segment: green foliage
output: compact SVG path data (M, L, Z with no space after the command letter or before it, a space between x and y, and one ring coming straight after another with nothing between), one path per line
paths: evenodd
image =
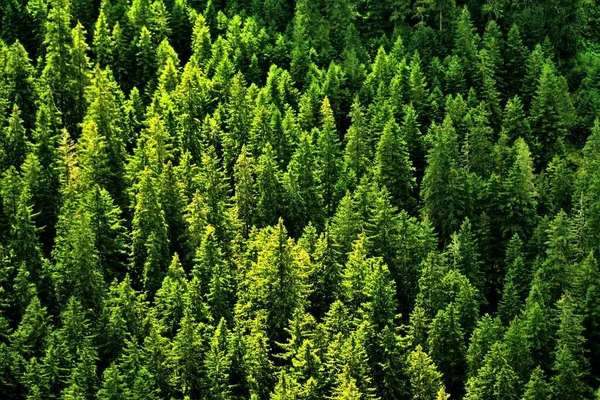
M534 2L425 0L224 1L220 0L0 0L0 392L6 399L406 399L588 399L598 395L600 369L600 274L597 261L600 242L600 109L599 7L587 0Z

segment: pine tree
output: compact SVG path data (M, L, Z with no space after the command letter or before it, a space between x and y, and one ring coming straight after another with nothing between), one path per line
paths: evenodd
M426 78L421 68L421 60L419 52L416 50L411 59L409 67L410 71L409 80L409 95L408 99L410 103L415 110L420 119L420 121L423 125L426 121L425 116L427 115L428 107L427 103L429 95Z
M547 399L550 395L550 389L546 381L543 370L538 366L532 373L529 381L526 386L524 395L522 400L538 400Z
M300 304L301 284L298 268L298 262L293 255L293 242L288 236L282 220L280 219L277 225L271 228L266 228L264 240L260 245L256 261L247 275L247 292L239 293L240 301L249 303L250 307L255 310L264 309L268 316L267 332L270 339L275 341L282 342L284 337L284 329L287 325L296 306Z
M541 143L541 161L545 163L551 160L552 156L559 151L568 132L574 125L575 110L572 101L568 92L567 83L564 77L558 76L554 66L547 62L543 67L539 80L536 93L531 105L530 118L532 131L535 136Z
M600 205L595 194L600 192L600 181L594 178L596 173L600 170L600 164L597 157L600 153L600 122L596 120L583 150L583 156L582 165L577 175L574 201L579 203L579 212L584 215L584 220L581 234L583 238L583 246L586 253L595 247L600 241L600 237L597 233L597 228L600 224L596 211Z
M337 383L333 390L333 395L332 399L339 400L359 400L364 398L363 393L359 389L354 378L349 375L348 367L347 367L336 377Z
M253 225L255 219L256 205L256 194L254 171L254 161L247 151L245 146L243 146L235 164L234 169L235 192L234 197L234 207L237 218L242 224L244 237L248 237L250 229Z
M519 317L515 317L510 323L503 340L505 358L517 376L521 384L523 384L528 380L532 367L532 359L528 343L528 339L526 331L526 327Z
M99 261L108 282L113 278L122 276L127 263L128 237L125 226L125 222L122 218L120 208L115 205L109 193L104 189L95 186L90 190L85 199L85 206L90 215L91 225L94 232L95 242L95 246L98 251Z
M248 91L244 77L240 74L236 74L233 78L230 89L226 120L227 130L223 139L224 160L229 170L241 152L244 145L248 143L251 112L250 103L248 97Z
M43 102L39 107L36 116L36 120L35 127L32 133L35 144L33 150L41 167L39 174L39 178L36 183L36 191L31 188L31 192L34 204L34 211L39 214L37 220L38 226L41 230L40 235L40 240L43 244L48 254L54 239L55 226L58 215L59 207L59 173L58 169L59 155L57 148L58 140L57 118L47 103Z
M56 244L53 250L53 256L56 261L52 274L54 288L59 304L64 304L65 300L74 295L86 308L96 312L100 310L102 299L104 295L104 276L99 263L98 251L95 246L95 238L91 225L90 214L83 208L66 204L63 208L57 227L57 237Z
M166 272L169 260L169 247L168 234L164 212L160 203L156 187L156 182L149 168L145 168L141 178L139 190L137 195L133 220L132 243L132 270L151 296L157 290Z
M504 237L510 237L517 233L520 237L526 237L532 229L535 217L536 207L533 165L529 148L523 139L517 139L514 145L513 150L515 154L515 159L513 164L509 169L507 178L504 182L502 196L504 204L502 206L506 216L502 225L502 230Z
M483 291L484 280L484 276L482 271L477 239L472 231L470 220L467 217L460 227L460 230L452 236L452 242L449 246L450 255L453 259L454 268L466 276L474 287L481 292Z
M10 344L17 358L16 362L21 363L33 357L39 358L43 355L48 334L51 329L50 320L46 307L42 306L38 297L34 296L27 307L17 328L10 336ZM23 364L17 364L17 368Z
M231 360L227 350L228 336L228 332L225 319L221 319L210 342L210 346L207 352L204 364L207 376L206 380L207 390L210 397L215 399L224 400L231 398L229 383L229 367Z
M572 266L573 260L576 256L575 240L570 218L561 210L554 219L550 223L546 232L547 236L547 242L546 259L544 263L537 272L541 275L544 285L547 290L552 302L556 302L568 288L569 284L573 279L575 273Z
M584 330L581 317L575 313L574 306L569 295L565 294L557 304L559 310L560 326L557 333L558 337L556 344L556 356L553 367L555 374L552 378L552 385L554 398L572 399L586 397L590 391L590 389L585 382L587 363L584 353L584 348L585 338L582 334Z
M201 323L196 322L188 307L186 309L180 323L180 327L174 339L168 356L172 372L171 384L176 392L183 396L198 396L200 392L201 374L203 367L202 363L204 351L204 347Z
M165 332L171 336L177 331L180 322L184 314L185 305L185 301L188 291L188 282L184 271L179 260L178 254L175 254L164 278L161 287L157 290L155 298L155 310L160 321L160 325L165 328Z
M272 386L273 374L274 367L272 362L269 357L270 351L269 341L265 329L265 316L262 312L251 322L249 335L245 338L247 350L243 357L243 362L246 368L244 372L251 398L266 398Z
M214 227L216 236L220 246L227 252L232 235L231 229L229 187L228 179L213 148L209 148L202 157L202 161L199 172L198 181L199 189L202 195L203 211L203 215L206 222Z
M463 217L467 215L469 208L468 199L469 187L463 172L458 165L459 158L456 132L448 116L442 126L432 125L429 135L433 136L434 143L427 157L428 165L426 169L421 188L421 193L426 213L432 220L435 226L441 233L443 237L448 237L453 231L457 230Z
M102 70L97 67L92 74L90 86L87 90L86 98L88 103L86 116L84 120L84 127L93 123L105 147L102 151L106 170L103 174L103 180L93 182L105 187L120 207L125 207L125 183L124 179L126 151L125 146L128 141L124 127L124 123L121 116L120 92L116 83L110 74L109 70Z
M475 77L476 75L478 46L479 38L473 25L469 8L465 6L461 11L456 24L456 29L454 45L454 52L460 59L462 64L466 70L466 76L471 77Z
M185 205L186 201L182 186L171 162L169 161L163 170L158 183L160 186L160 202L165 215L165 222L168 228L168 235L170 246L170 253L182 253L184 247L183 238L186 226L183 213L185 209Z
M98 392L98 398L104 400L123 400L131 397L131 392L118 369L115 363L106 368L102 375L102 382L101 387Z
M283 189L281 185L281 174L271 145L267 144L262 155L259 157L256 169L257 173L256 184L256 189L258 194L257 209L257 225L262 226L274 225L281 214L282 204Z
M135 57L135 63L136 67L139 72L136 82L143 94L147 91L151 92L154 88L157 67L156 52L156 47L151 33L144 24L140 30L135 43L136 50Z
M547 294L544 293L543 283L536 277L532 285L529 296L526 301L526 305L523 314L523 322L525 326L525 333L527 337L534 365L539 365L543 368L550 368L550 355L553 337L552 328L548 306Z
M412 199L410 195L414 186L413 168L409 159L406 138L402 137L400 132L399 126L393 121L389 121L386 125L380 138L375 156L375 163L374 168L375 174L375 178L381 186L387 187L396 206L407 208L411 208L412 204Z
M112 39L108 20L103 6L100 11L98 18L95 24L95 28L93 38L93 48L98 64L102 68L112 64L112 53L114 45L113 38Z
M196 265L193 272L196 277L203 278L201 282L206 282L206 299L214 320L219 320L223 318L227 320L231 320L231 312L235 291L234 282L230 263L224 260L223 253L218 244L214 229L211 225L208 225L201 246L198 251L196 257Z
M421 345L417 345L416 349L409 354L407 362L407 375L409 376L411 399L418 400L436 399L439 391L443 388L442 381L442 374L438 372L437 368L427 353L423 352Z
M486 314L477 321L477 325L470 338L469 346L466 353L467 367L467 376L470 378L475 376L483 365L485 355L489 352L493 345L501 339L503 331L504 330L500 319L496 318L492 319L489 314Z
M356 97L353 102L350 114L352 122L345 136L344 167L346 171L352 171L357 182L367 170L370 163L370 156L372 152L372 145L371 140L368 135L369 131L366 124L363 108L358 97Z
M32 202L30 189L26 186L24 188L22 179L12 166L3 176L0 193L3 201L4 213L8 218L9 228L7 237L8 241L8 248L11 252L11 261L18 267L25 268L31 282L37 285L41 284L43 274L42 269L43 262L41 249L38 239L38 230L34 223L35 214L32 209Z
M592 371L596 368L596 357L593 355L598 354L598 339L597 329L599 318L598 318L600 307L598 307L598 298L596 295L598 288L596 279L599 274L597 261L590 253L581 264L573 280L574 282L571 291L574 303L582 304L579 309L582 316L585 329L585 336L587 339L587 344L586 348L589 352L590 363Z
M507 36L505 58L505 65L507 74L506 85L505 87L509 94L509 98L517 94L523 83L523 78L525 75L525 68L529 55L529 51L523 43L520 30L518 25L513 24L510 29Z
M310 220L316 224L320 224L320 219L322 208L321 198L318 189L318 179L315 173L317 169L315 153L316 152L313 146L313 138L307 134L303 134L300 138L296 149L288 165L288 169L283 177L283 181L286 191L286 196L291 204L293 197L299 197L295 203L297 210L289 210L289 217L295 232L300 231Z
M381 260L376 258L369 258L367 252L367 236L362 232L352 246L352 252L348 255L348 260L342 273L341 294L345 305L354 312L358 311L361 307L368 299L366 291L367 280L374 270L380 267Z
M312 254L313 261L311 270L308 279L308 283L311 287L311 292L309 296L312 314L318 317L324 316L334 301L338 299L341 281L341 269L339 252L329 230L320 235L315 244L315 248Z
M23 125L23 121L21 118L21 112L16 104L13 107L12 112L7 122L7 126L4 133L5 137L2 142L2 156L2 163L5 170L12 166L19 169L29 151L29 145L27 141L26 131Z
M38 96L35 78L35 71L33 67L28 52L17 38L8 49L8 53L6 55L4 77L6 79L5 90L7 105L17 106L23 113L23 121L25 129L32 129L36 110L36 101L38 101Z
M316 158L317 168L316 174L322 188L323 205L325 209L325 215L329 216L333 215L337 203L340 197L339 181L341 176L341 153L339 140L333 114L327 96L323 102L321 107L322 125L317 138Z
M86 110L85 93L86 89L90 82L90 61L87 54L90 49L86 42L86 32L82 24L78 23L76 27L71 31L72 41L73 44L70 50L70 55L72 62L72 74L71 81L73 101L74 103L71 110L73 121L79 123L83 119Z
M453 303L450 303L445 310L440 310L432 321L429 333L428 346L432 358L444 376L447 387L456 389L460 388L465 371L465 346L463 338L463 332L459 320L459 316Z
M71 79L73 66L71 56L72 43L71 32L71 4L69 0L54 0L49 4L51 5L45 25L45 35L44 44L46 48L45 65L42 75L42 80L50 89L57 107L61 112L61 116L63 124L71 133L76 131L74 124L79 121L74 120L71 109L73 105L74 98L72 92L72 86Z

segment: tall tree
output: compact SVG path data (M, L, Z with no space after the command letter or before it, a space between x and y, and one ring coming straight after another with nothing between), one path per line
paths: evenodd
M170 257L168 253L169 249L168 232L163 211L156 186L156 179L148 167L142 174L138 193L136 199L135 210L132 225L132 270L138 280L151 296L158 289L166 272Z

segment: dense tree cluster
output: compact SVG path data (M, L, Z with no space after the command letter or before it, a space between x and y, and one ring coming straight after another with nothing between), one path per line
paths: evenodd
M0 396L4 399L264 399L573 400L600 398L600 121L600 5L594 1L438 0L0 0Z

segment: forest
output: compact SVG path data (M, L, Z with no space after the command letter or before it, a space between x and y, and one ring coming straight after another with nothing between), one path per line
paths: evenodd
M0 398L39 400L152 400L156 399L275 400L600 400L600 1L583 0L0 0Z

